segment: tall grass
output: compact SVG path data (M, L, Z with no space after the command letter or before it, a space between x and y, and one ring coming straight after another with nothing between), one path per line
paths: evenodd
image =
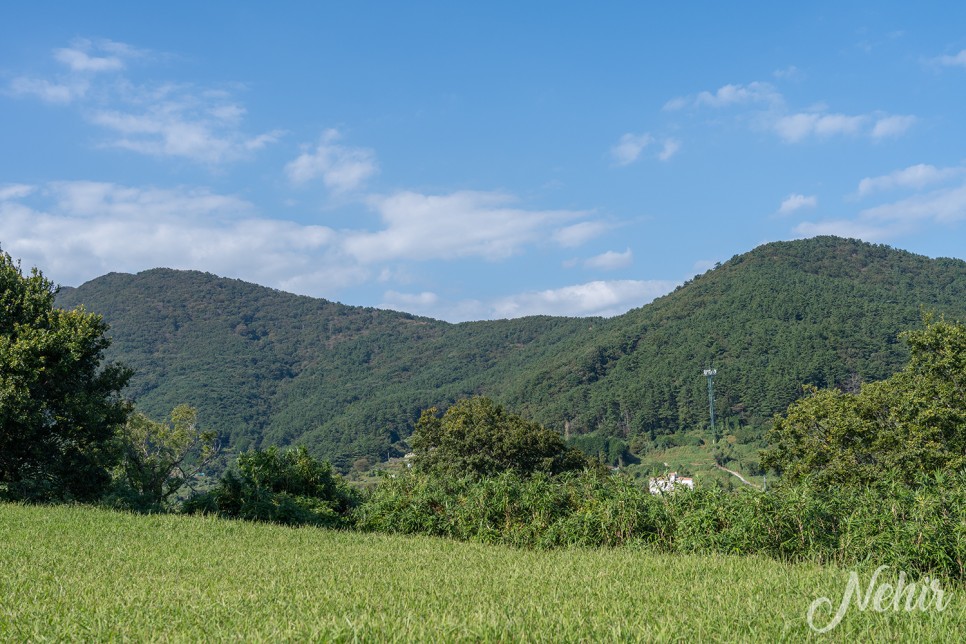
M28 507L0 504L0 641L624 641L802 641L812 636L805 617L810 603L823 595L837 602L846 587L845 571L808 564L785 564L765 558L655 553L637 548L531 550L431 538L287 527L206 517L166 515L142 516L77 507ZM851 610L831 636L837 641L954 641L966 627L963 597L953 588L947 610L906 613ZM513 493L494 484L491 494ZM611 519L616 527L624 520L618 512ZM594 520L575 517L582 527ZM620 507L619 495L607 504Z

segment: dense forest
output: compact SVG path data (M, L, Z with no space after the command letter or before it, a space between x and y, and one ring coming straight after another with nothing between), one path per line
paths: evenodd
M391 311L355 307L286 293L204 273L156 269L135 275L110 274L59 294L59 307L81 306L103 315L114 341L107 355L135 371L127 392L145 412L160 418L182 402L199 409L199 422L217 431L233 450L299 443L344 471L359 457L376 461L401 452L422 409L446 406L467 395L483 394L569 437L572 443L642 451L674 441L678 434L707 426L707 398L702 369L711 364L718 369L716 411L726 429L745 441L759 441L774 415L802 395L802 384L856 391L860 383L890 377L908 360L908 349L898 338L899 331L919 326L923 308L960 319L966 318L966 261L932 259L883 246L830 237L767 244L725 262L652 303L611 319L541 317L453 324Z

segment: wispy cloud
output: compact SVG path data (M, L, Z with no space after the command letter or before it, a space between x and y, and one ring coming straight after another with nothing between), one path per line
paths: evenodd
M650 134L646 133L641 134L625 133L615 145L611 149L611 155L616 165L625 166L630 164L637 160L643 150L654 141L654 137Z
M966 49L965 49L953 55L941 55L930 59L930 62L941 66L954 67L962 67L966 68Z
M135 84L127 75L129 64L136 59L152 59L150 53L123 43L107 40L74 40L70 47L54 49L51 56L60 66L59 71L46 78L14 77L5 91L9 95L24 98L35 98L51 104L75 105L84 119L109 133L98 145L123 149L156 157L177 157L208 165L217 165L244 158L278 139L283 132L276 130L253 135L244 132L241 127L245 110L226 89L164 83Z
M939 168L928 164L917 164L888 174L879 176L863 178L859 183L857 193L859 197L864 197L875 193L897 189L920 189L958 177L966 174L966 167Z
M611 148L610 153L615 165L620 166L627 166L637 161L646 148L657 143L657 139L649 133L636 134L627 133ZM661 150L654 156L661 161L667 161L675 155L681 148L681 143L675 138L665 138L661 144Z
M613 270L630 266L633 262L633 254L630 248L622 252L612 251L607 251L599 255L586 259L583 263L585 267L593 269L604 270Z
M661 161L667 161L677 154L681 147L681 144L677 139L669 138L664 141L662 149L658 156Z
M871 132L872 138L877 139L900 136L912 127L918 120L915 116L909 115L894 115L880 118L876 121Z
M36 190L35 186L27 184L0 184L0 201L5 201L10 200L21 199L30 195Z
M807 196L800 194L791 194L783 200L778 210L778 214L783 215L787 215L804 208L814 208L817 204L817 196Z
M17 97L31 97L36 98L46 103L57 104L68 104L81 97L87 92L89 85L85 80L72 80L68 82L55 82L42 79L19 77L12 80L7 90L7 94Z
M205 164L216 165L243 158L280 138L283 132L278 130L254 136L245 135L237 129L239 106L230 104L212 104L190 95L181 95L138 112L111 110L98 110L91 113L90 121L116 134L105 145L159 157L180 157Z
M752 117L748 121L765 130L773 132L786 143L798 143L813 138L825 139L839 135L864 136L877 140L900 136L908 131L919 120L913 115L894 115L876 111L860 114L848 114L831 112L824 107L805 110L790 110L784 97L772 83L755 81L747 84L727 84L714 91L703 91L693 95L673 98L664 105L664 111L676 111L687 107L719 109L741 106L750 108ZM776 77L786 77L793 72L786 70L775 73Z
M893 239L919 230L925 225L948 225L966 220L966 184L914 195L894 202L882 204L861 210L855 218L800 223L794 229L797 234L804 236L828 234L859 238L869 241L879 241ZM905 181L901 174L890 179L894 183Z
M854 116L832 113L798 113L779 117L774 121L773 129L785 142L796 143L812 136L826 137L838 134L856 135L866 122L868 117L862 115Z
M125 67L125 63L121 56L117 55L117 51L106 56L99 56L90 52L94 49L92 41L79 41L73 47L54 49L54 58L75 72L100 72L119 71Z
M702 91L696 95L674 98L665 103L664 107L665 111L673 111L682 109L686 107L700 107L723 108L739 105L762 103L773 105L779 105L784 101L781 95L770 83L755 81L746 85L740 84L727 84L714 91Z
M801 74L800 70L794 65L787 66L788 67L777 69L772 72L772 76L778 79L791 79L798 78Z
M601 235L611 229L612 226L602 221L582 221L553 231L552 236L553 241L565 248L572 248L580 246L592 239Z
M336 193L344 193L358 189L366 180L379 171L375 153L369 149L345 146L335 143L342 137L336 129L329 129L324 132L318 145L313 149L305 148L302 154L285 166L285 171L290 181L295 184L302 184L320 178L326 187Z

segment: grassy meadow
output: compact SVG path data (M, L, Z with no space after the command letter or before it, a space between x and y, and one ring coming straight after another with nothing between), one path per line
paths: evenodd
M965 590L943 584L950 603L945 611L860 612L853 604L842 623L826 636L816 636L806 625L806 611L815 598L828 596L837 608L847 584L848 571L811 565L789 565L758 557L659 555L630 547L617 549L533 551L429 538L292 528L203 517L168 515L141 516L80 507L35 507L0 504L0 641L88 640L403 641L496 640L798 641L811 639L856 640L950 641L966 630ZM871 572L862 573L863 589Z

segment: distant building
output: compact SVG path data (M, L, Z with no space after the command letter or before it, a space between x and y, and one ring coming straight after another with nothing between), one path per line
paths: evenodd
M694 489L693 477L680 477L676 472L672 472L665 477L651 477L649 480L649 490L651 494L658 495L674 491L677 488L681 488Z

